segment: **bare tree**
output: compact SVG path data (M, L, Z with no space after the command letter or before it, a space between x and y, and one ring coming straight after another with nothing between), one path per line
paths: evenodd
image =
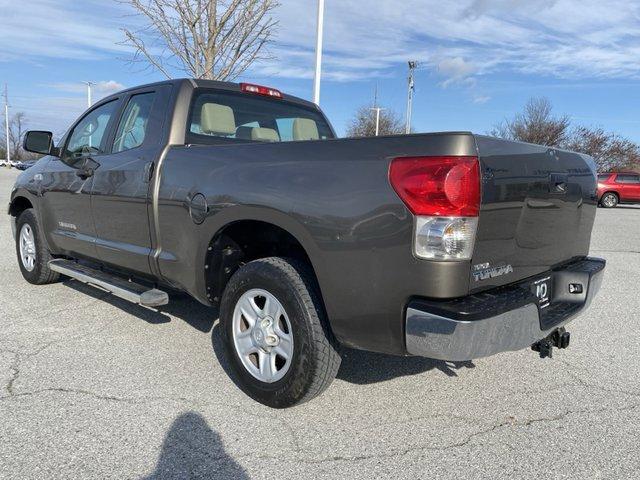
M347 137L371 137L375 136L376 130L376 113L371 107L363 106L357 110L348 127L347 132ZM379 129L379 135L393 135L405 133L405 125L403 120L393 110L387 109L380 110Z
M31 153L24 151L22 147L22 142L27 129L26 127L27 123L25 112L17 112L10 118L9 125L9 147L12 160L21 160L30 159L34 157ZM3 127L0 133L0 158L6 158L6 136Z
M126 38L123 43L131 46L136 50L132 61L142 61L171 79L173 71L181 71L192 77L217 80L233 80L240 75L255 61L267 58L266 48L278 26L271 14L278 5L278 0L118 0L133 7L146 23L142 28L135 30L122 28Z
M26 131L26 117L24 112L16 112L13 116L10 122L9 129L9 140L11 151L11 157L15 159L22 159L22 142L24 134Z
M494 127L490 134L496 137L549 146L560 146L564 144L567 138L570 121L568 116L557 117L553 115L551 102L546 98L532 98L526 104L523 112L515 115L512 119L508 119Z
M611 132L607 132L601 128L576 127L571 133L564 146L565 148L587 154L591 156L595 159L599 171L615 171L628 169L632 169L640 167L640 146L634 142Z

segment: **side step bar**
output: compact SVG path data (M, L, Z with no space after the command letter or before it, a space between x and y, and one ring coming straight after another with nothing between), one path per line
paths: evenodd
M155 307L168 304L169 298L166 292L156 289L149 289L142 285L132 282L126 280L108 273L85 266L70 260L60 259L56 259L49 262L49 266L52 270L87 284L98 287L109 292L118 297L128 301L149 307Z

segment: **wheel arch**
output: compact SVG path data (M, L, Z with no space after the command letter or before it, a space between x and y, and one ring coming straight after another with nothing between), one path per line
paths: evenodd
M17 218L23 211L29 208L34 208L34 203L25 195L21 194L17 194L12 199L9 205L8 213L12 216Z
M244 264L256 259L276 256L292 258L302 261L308 265L314 277L322 300L322 291L316 267L317 263L314 259L317 255L317 248L312 240L302 231L302 227L297 225L292 228L291 219L286 217L285 221L279 221L271 215L268 219L251 216L231 220L218 228L208 242L204 259L203 272L207 299L210 303L217 304L227 283L236 270Z
M615 194L618 199L619 202L621 200L621 196L619 192L613 189L609 189L607 190L606 190L601 194L599 199L598 202L600 202L605 195L610 194Z

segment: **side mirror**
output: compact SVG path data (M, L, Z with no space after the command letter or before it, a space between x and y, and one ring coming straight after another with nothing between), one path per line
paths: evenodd
M53 136L51 132L45 131L28 131L25 135L23 145L24 150L35 153L45 155L58 155L58 149L53 146Z

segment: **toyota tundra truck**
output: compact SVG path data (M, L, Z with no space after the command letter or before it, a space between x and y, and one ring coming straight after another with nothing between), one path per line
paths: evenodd
M464 361L531 347L542 357L550 357L554 347L566 348L570 338L565 326L590 305L601 284L606 261L588 256L591 233L598 202L595 164L589 156L553 148L503 140L462 132L340 139L318 106L264 86L181 79L128 89L99 101L81 116L55 145L51 132L29 131L23 148L46 156L18 177L7 208L13 224L18 264L26 281L45 285L64 277L79 280L146 307L160 308L170 301L169 292L184 292L213 309L238 383L249 396L271 407L284 408L309 400L327 389L339 369L341 346L396 355L421 356L450 361Z

